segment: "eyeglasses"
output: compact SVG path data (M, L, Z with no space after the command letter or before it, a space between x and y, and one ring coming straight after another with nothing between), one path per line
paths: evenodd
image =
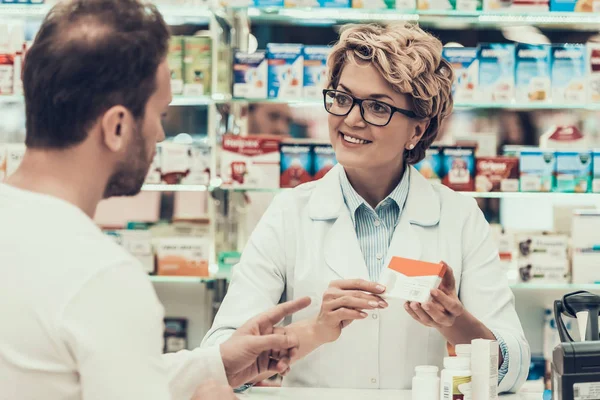
M401 109L380 101L369 99L360 99L339 90L323 89L324 100L324 104L326 111L335 116L347 116L356 104L359 105L361 115L364 121L372 125L381 127L388 125L395 111L412 119L417 119L417 115L412 111Z

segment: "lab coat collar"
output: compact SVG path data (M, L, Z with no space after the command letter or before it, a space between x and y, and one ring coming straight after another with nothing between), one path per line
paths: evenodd
M402 216L408 220L412 224L423 226L436 226L439 222L441 209L441 205L438 193L434 190L432 186L412 165L410 168L410 184L409 191L405 206L402 212ZM343 168L339 163L320 180L316 182L316 185L309 201L309 214L311 219L324 221L339 218L345 207L341 186L340 174L344 173Z

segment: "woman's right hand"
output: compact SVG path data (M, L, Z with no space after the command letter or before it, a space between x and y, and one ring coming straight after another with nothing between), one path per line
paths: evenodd
M342 280L332 281L323 296L323 300L320 312L317 317L315 329L318 336L323 342L332 342L338 339L343 329L355 320L364 319L368 315L362 310L369 310L386 308L389 305L379 295L385 292L385 287L375 282L371 282L360 279L354 279L350 280Z

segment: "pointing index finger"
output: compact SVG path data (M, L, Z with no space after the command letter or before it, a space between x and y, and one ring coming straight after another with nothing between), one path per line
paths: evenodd
M287 316L295 313L305 308L310 305L311 301L310 297L304 297L294 300L290 301L280 304L268 311L263 314L262 317L267 319L271 325L276 325Z

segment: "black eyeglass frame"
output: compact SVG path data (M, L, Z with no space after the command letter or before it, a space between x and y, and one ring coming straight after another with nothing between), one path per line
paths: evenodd
M332 89L324 89L323 92L324 107L327 112L333 115L338 116L347 116L352 110L357 103L358 103L362 119L367 123L374 126L381 127L387 126L390 122L394 114L397 112L409 118L414 119L419 119L415 112L413 111L402 109L391 105L385 102L373 99L361 99L343 91ZM364 114L364 109L362 105L364 101L371 101L383 104L391 109L390 115L388 121L384 124L375 124L366 120ZM347 112L343 114L338 114L334 113L327 109L327 93L340 93L349 97L352 98L353 102Z

